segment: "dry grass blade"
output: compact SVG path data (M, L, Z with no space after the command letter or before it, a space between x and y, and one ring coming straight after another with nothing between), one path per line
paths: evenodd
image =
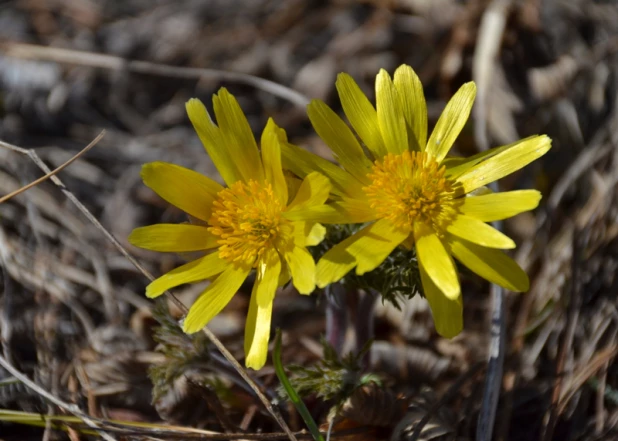
M407 439L410 441L417 441L421 435L423 428L431 419L438 410L457 395L465 383L476 375L483 367L483 362L474 364L471 368L456 379L441 398L432 405L422 419L416 423L411 435Z
M544 433L543 440L548 441L552 439L557 420L560 413L558 405L562 389L564 372L567 355L572 346L576 328L580 313L582 299L581 299L579 283L580 275L580 262L582 258L583 246L581 242L581 234L573 234L572 280L571 298L569 300L565 330L557 358L556 367L556 379L554 383L550 408L546 416L547 422Z
M490 332L490 338L489 359L487 365L487 372L484 386L482 406L480 411L476 437L476 441L491 441L501 388L503 374L505 351L506 325L505 320L506 310L504 289L496 285L492 285L491 289L492 297L492 312Z
M578 390L596 373L600 370L611 360L618 355L618 346L614 345L595 354L594 358L578 372L577 372L567 388L561 394L557 403L557 413L562 414L570 401Z
M220 340L206 327L202 329L206 335L251 388L269 412L292 441L296 441L296 437L287 424L277 409L273 407L269 400L240 364L226 348ZM52 174L49 179L56 184L66 196L78 209L117 249L122 255L128 259L131 264L147 278L151 281L154 280L154 276L147 271L122 245L74 195L66 187L58 177ZM40 158L35 151L26 149L0 141L0 146L29 156L37 166L47 174L51 173L50 169ZM180 309L186 313L188 310L186 306L172 294L167 292L168 295Z
M490 85L492 81L492 74L495 70L495 61L499 51L505 29L508 13L511 6L511 0L493 0L485 11L482 19L474 57L473 70L473 77L477 86L476 104L474 108L475 122L475 138L479 149L483 151L489 148L487 136L487 102Z
M103 420L95 418L88 418L93 422L100 425L98 427L101 432L117 434L126 437L147 437L152 440L155 435L160 439L194 439L223 441L241 439L257 441L276 440L286 440L288 435L282 432L260 433L222 433L190 427L163 424L114 420ZM59 415L51 415L29 412L0 409L0 422L9 422L41 427L49 423L56 425L58 429L64 429L85 434L95 434L94 430L85 428L81 425L83 420L79 416ZM305 432L297 432L298 439L308 439L312 436ZM351 430L344 430L336 433L335 436L345 436L355 432Z
M309 99L298 92L275 82L247 74L203 68L180 67L135 60L126 60L120 57L81 51L18 43L6 43L1 46L7 56L26 59L43 60L115 70L121 70L125 69L130 72L179 78L187 78L191 79L208 78L220 79L249 85L265 91L288 101L303 108L309 103Z
M511 4L511 0L493 0L485 11L482 19L474 57L473 76L478 85L478 93L474 124L477 147L481 152L490 149L487 134L486 116L488 91L492 80L493 67L497 56L505 29L506 21ZM476 441L488 441L492 438L502 381L505 352L506 325L505 320L506 311L504 290L496 285L491 285L492 307L489 356L482 403L476 435ZM492 224L497 230L502 230L502 222L497 221ZM498 192L498 184L494 181L490 186L493 192Z
M90 427L96 430L102 438L108 441L115 441L115 438L99 430L99 427L95 421L79 410L78 406L66 403L56 397L52 394L40 387L13 366L0 354L0 365L9 372L22 383L50 402L71 413L77 417Z
M104 137L106 131L102 131L92 142L85 147L79 152L57 168L38 179L0 198L0 203L3 203L14 197L35 186L46 180L52 176L58 173L68 166L92 148Z
M369 384L358 388L343 404L341 410L341 415L347 418L367 425L389 427L400 420L403 416L407 400L398 396L392 391L374 383Z

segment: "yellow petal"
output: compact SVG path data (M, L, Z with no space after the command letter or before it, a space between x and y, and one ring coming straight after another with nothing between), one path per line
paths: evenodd
M326 228L319 223L299 221L293 223L295 231L295 243L299 246L314 246L318 244L323 240L326 233Z
M326 228L319 223L314 223L309 231L306 235L305 244L307 246L313 246L317 245L322 242L326 234Z
M218 253L215 252L181 266L157 278L146 287L146 296L150 298L154 298L160 295L169 289L183 284L196 282L208 279L224 271L229 266L228 262L219 258Z
M376 78L376 102L378 122L387 151L394 154L400 154L409 149L408 148L407 130L400 99L393 83L388 73L382 68Z
M426 151L433 156L434 156L439 163L447 155L468 119L471 110L473 105L476 93L476 86L472 81L463 85L450 100L447 104L438 121L431 135L427 144Z
M289 213L286 212L282 215L287 219L297 221L301 220L331 224L365 223L376 219L376 214L364 199L353 199L344 197L340 200L331 203L327 205L320 205L301 210L294 211Z
M204 226L187 224L158 224L154 225L141 227L134 229L128 238L129 242L135 246L150 250L164 252L183 252L204 250L216 247L217 243L218 237L211 234Z
M347 118L354 129L363 142L376 159L382 158L388 153L384 145L378 122L376 110L351 76L345 73L340 73L337 78L336 85L342 106Z
M199 99L192 98L186 104L186 109L189 117L200 139L212 161L222 177L228 186L239 180L242 180L242 175L235 163L233 152L229 149L221 135L220 130L212 121L203 103Z
M350 218L347 212L334 205L320 205L314 207L283 213L283 217L291 221L299 221L316 222L329 224L346 223L351 223Z
M225 88L221 88L218 94L213 97L213 106L220 132L220 136L244 180L246 182L251 179L261 182L264 178L264 171L253 133L244 114L234 96L229 93Z
M444 294L448 299L455 300L461 295L460 287L455 266L452 260L441 241L435 233L423 224L416 222L414 232L416 247L416 251L419 261L423 266L429 276L435 284Z
M288 192L287 183L282 169L281 156L281 150L278 133L279 129L270 117L262 134L261 143L261 149L262 159L266 180L270 182L277 197L284 205L288 203Z
M217 193L223 189L221 185L201 174L183 167L173 164L162 162L146 163L142 168L141 176L145 184L159 195L163 199L187 213L206 222L210 218L212 205Z
M450 179L455 179L471 168L489 158L510 148L513 145L507 145L505 146L495 147L468 157L448 157L444 159L442 163L446 168L446 176ZM521 142L523 140L520 140L515 143Z
M246 358L245 363L246 367L257 370L263 367L267 358L273 302L281 270L281 263L276 251L272 250L264 255L263 262L259 264L256 270L256 280L253 287L245 329L244 349Z
M401 244L401 246L405 248L406 250L410 250L414 249L414 244L415 246L414 239L414 234L413 232L408 235L408 236Z
M378 220L369 227L366 235L362 238L356 241L348 250L355 258L358 263L356 269L356 274L361 275L374 269L380 265L391 253L394 249L406 239L409 234L393 226L389 221L383 220Z
M349 173L336 165L328 161L297 146L288 143L281 146L282 160L284 168L303 178L309 174L316 171L328 177L333 187L331 191L335 194L359 197L364 197L365 195L362 189L364 185Z
M462 215L458 215L451 224L447 228L447 232L476 244L492 248L507 249L511 249L516 247L514 241L495 228L473 217Z
M446 296L434 283L421 264L419 267L424 294L430 306L432 313L436 330L440 335L446 338L452 338L459 334L463 328L463 307L461 295L453 299Z
M312 255L303 247L294 246L292 250L283 252L284 257L292 274L292 282L297 289L302 294L311 294L315 288L315 282L316 266Z
M339 280L356 265L356 273L361 275L378 267L398 245L407 237L407 233L397 229L388 220L379 220L374 223L365 227L329 250L319 261L317 267L317 283L320 288Z
M278 286L281 287L288 283L291 279L292 276L290 271L287 265L283 265L281 269L280 275L278 281Z
M376 220L376 214L375 210L371 208L366 198L358 199L344 197L339 200L332 202L334 203L329 204L337 210L342 211L346 213L347 221L344 223L364 223Z
M330 284L338 281L344 277L349 271L355 267L357 263L354 257L347 251L347 247L354 236L351 237L336 245L329 250L318 262L316 268L316 283L319 288L323 288ZM362 230L355 234L361 234Z
M228 265L226 269L212 282L198 298L191 307L183 323L183 332L190 334L200 331L204 326L226 306L245 280L251 270L251 266L242 266Z
M307 106L307 112L310 120L315 130L322 140L330 147L339 163L346 170L362 183L367 184L370 182L366 175L371 171L372 164L366 156L356 138L350 129L339 116L324 103L318 100L314 100Z
M498 250L487 248L456 238L451 238L449 241L451 251L457 259L472 271L487 280L498 285L515 292L524 292L529 290L529 282L528 277L515 261L502 252Z
M538 158L544 155L551 147L551 139L544 135L528 138L512 145L507 149L497 154L470 168L458 177L457 181L462 184L463 190L467 193L503 177L516 171Z
M402 65L395 71L394 78L394 84L402 103L403 112L408 130L408 141L412 150L424 151L427 140L427 110L423 87L418 77L412 68L406 65Z
M303 179L300 179L294 174L290 171L284 168L284 178L285 176L288 192L288 201L294 198L299 189Z
M460 207L460 211L465 214L485 222L507 219L520 213L535 209L538 205L541 199L541 193L536 190L519 190L514 191L483 195L481 196L473 196L462 198L464 204Z
M286 212L291 212L321 205L328 199L330 193L331 185L330 181L323 175L317 172L312 172L305 177L302 182L293 200L286 209Z

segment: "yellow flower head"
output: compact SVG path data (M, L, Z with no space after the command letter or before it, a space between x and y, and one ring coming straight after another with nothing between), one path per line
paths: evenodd
M312 221L306 221L298 213L322 206L328 197L331 186L328 179L319 173L308 173L294 194L290 194L281 164L281 144L287 143L285 132L269 120L262 134L260 152L247 121L235 98L225 88L212 98L218 126L212 122L204 105L198 99L191 99L186 106L189 117L212 160L226 183L227 189L206 176L174 164L155 162L144 165L142 172L144 183L164 199L199 221L193 224L159 224L135 229L129 237L131 243L142 248L166 252L205 251L205 256L172 270L149 284L146 291L147 296L153 298L178 285L211 279L211 283L191 307L183 326L186 333L197 332L225 307L252 270L256 269L256 279L251 297L245 333L246 365L257 370L266 363L273 300L277 287L292 279L295 287L303 294L310 294L315 288L315 262L305 247L318 244L324 236L324 227Z
M344 112L356 134L323 102L314 99L308 107L308 115L317 133L332 150L342 168L294 146L284 145L282 151L284 166L301 177L316 170L329 177L333 186L333 199L328 206L315 207L296 215L324 223L368 223L362 229L328 251L318 263L316 277L318 286L323 287L340 279L354 267L359 275L377 268L398 245L415 246L424 292L432 310L437 331L448 338L457 335L463 327L461 292L453 256L471 270L490 281L513 291L526 291L529 286L527 275L515 262L498 249L515 248L512 240L486 223L507 218L536 207L541 197L539 191L529 190L480 195L476 190L523 167L549 151L551 140L546 136L535 136L467 158L445 158L467 120L475 98L476 88L473 82L463 85L447 105L432 133L427 140L427 108L420 80L409 66L402 65L396 71L393 79L382 69L376 79L376 108L348 74L339 74L336 85Z

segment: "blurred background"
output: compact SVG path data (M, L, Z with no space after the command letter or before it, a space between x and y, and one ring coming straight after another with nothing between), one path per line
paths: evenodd
M503 229L519 244L513 255L532 278L528 294L507 296L505 369L493 440L618 440L618 276L618 4L611 0L344 0L322 1L298 0L7 0L0 2L0 140L26 150L17 151L0 144L0 195L8 194L44 174L26 152L33 150L50 169L62 164L105 129L105 136L94 148L58 175L68 190L156 276L183 262L183 258L131 248L125 239L134 227L159 222L183 222L185 217L142 185L139 174L141 164L155 160L176 163L218 178L186 116L184 102L194 96L210 106L211 95L224 85L237 97L257 136L270 116L286 129L291 141L328 157L328 150L312 131L303 109L309 99L320 98L340 112L334 84L338 72L349 72L371 98L376 74L382 67L391 73L403 62L412 66L424 83L431 129L450 96L466 81L475 80L479 91L473 114L452 152L464 156L542 132L553 138L553 150L530 166L500 182L500 189L537 188L545 195L539 209L507 221ZM0 206L0 316L3 356L48 391L102 418L169 423L222 431L276 431L280 430L224 359L203 340L165 340L157 324L165 314L142 295L147 281L80 211L61 188L48 181ZM347 415L346 427L364 427L356 436L365 439L415 439L411 428L426 416L419 440L475 439L488 351L491 302L488 285L464 273L465 332L451 341L436 336L425 301L417 296L398 309L378 301L369 370L382 375L389 394L355 404L363 416ZM320 296L302 297L287 289L276 297L273 325L284 329L284 363L311 364L321 356L320 335L324 333L325 302ZM210 325L236 357L242 358L242 337L250 285ZM54 411L34 392L13 381L0 384L0 408L45 413ZM87 436L0 422L1 439L83 439ZM274 398L277 380L269 366L254 375ZM312 397L308 403L318 422L324 422L329 406ZM180 298L189 303L204 287L200 284L177 289ZM304 427L292 413L287 419L295 431ZM150 366L168 367L168 371L147 375ZM0 382L12 376L0 368ZM378 403L380 411L362 406ZM388 414L367 419L374 411Z

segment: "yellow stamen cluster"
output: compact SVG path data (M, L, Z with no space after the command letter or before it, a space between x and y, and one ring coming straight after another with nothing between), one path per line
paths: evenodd
M250 179L249 184L239 181L219 192L213 204L213 209L209 224L209 231L213 234L220 237L219 243L219 256L231 262L241 262L255 266L267 247L274 246L274 242L280 235L282 228L289 222L281 217L281 213L284 207L275 195L271 184L262 184Z
M406 151L400 155L388 154L381 160L376 161L368 176L373 182L364 188L372 209L376 210L378 217L389 219L398 227L408 231L412 230L415 222L420 221L433 228L436 233L440 234L457 213L456 203L454 199L454 182L445 177L445 167L440 165L428 154L421 152L410 152Z

